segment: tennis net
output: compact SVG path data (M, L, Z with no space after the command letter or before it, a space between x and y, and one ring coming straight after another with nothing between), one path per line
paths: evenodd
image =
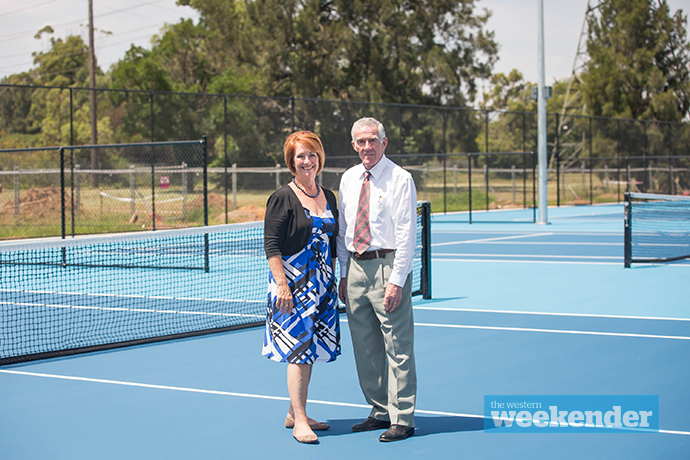
M268 267L263 248L263 222L195 228L39 241L8 242L0 244L0 365L229 330L262 324L266 316L268 280ZM430 298L430 206L428 202L418 203L417 244L413 267L413 294Z
M666 262L690 258L690 197L682 196L636 193L625 193L625 238L624 261L626 269L630 267L632 263L643 263Z

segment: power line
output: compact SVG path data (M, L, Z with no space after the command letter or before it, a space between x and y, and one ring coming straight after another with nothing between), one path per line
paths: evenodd
M39 4L23 8L21 8L17 10L11 11L4 13L0 13L0 17L1 17L28 10L37 8L48 4L57 2L59 0L51 0L46 2Z
M155 0L144 3L141 3L132 7L116 9L93 16L97 19L114 14L123 12L127 12L132 15L155 21L160 24L160 20L159 19L131 12L132 9L147 6L158 6L154 3L159 3L165 0ZM35 35L36 31L37 30L32 29L5 36L0 36L0 42L4 42ZM87 18L81 18L74 20L56 24L53 28L82 23L89 20ZM52 0L46 3L51 3L58 0Z

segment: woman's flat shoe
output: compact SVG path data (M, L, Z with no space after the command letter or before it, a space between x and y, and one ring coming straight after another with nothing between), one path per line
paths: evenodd
M330 429L330 425L326 423L321 422L317 422L309 427L314 431L325 431ZM294 421L290 422L286 422L285 427L289 429L295 428L294 427Z
M293 438L299 442L299 443L308 444L318 444L320 443L318 439L308 439L304 438L300 439L293 435Z

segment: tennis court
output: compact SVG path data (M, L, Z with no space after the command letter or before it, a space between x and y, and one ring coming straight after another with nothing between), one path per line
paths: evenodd
M689 262L685 260L662 264L635 264L629 269L623 268L623 204L549 209L549 225L531 225L532 210L495 211L478 217L514 223L464 225L462 215L432 216L432 299L414 298L416 346L419 386L415 436L399 443L379 443L380 432L352 433L349 426L366 417L369 411L358 387L347 321L342 317L343 355L333 364L316 366L310 387L308 414L331 424L331 430L319 433L320 446L299 445L282 425L287 408L285 368L260 356L263 329L253 328L0 367L0 440L4 459L102 459L263 458L367 458L384 455L394 458L545 458L572 459L687 458L690 454L690 401L686 389L690 374L686 356L690 353ZM519 436L483 431L484 395L659 395L660 433L535 434Z

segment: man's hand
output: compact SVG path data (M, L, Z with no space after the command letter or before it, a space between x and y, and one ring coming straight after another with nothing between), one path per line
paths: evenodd
M402 296L402 287L389 283L388 283L385 290L385 294L383 302L384 311L391 312L395 310L400 304Z
M339 297L342 303L345 304L346 302L346 285L347 285L346 281L346 277L344 277L340 279L339 288Z

